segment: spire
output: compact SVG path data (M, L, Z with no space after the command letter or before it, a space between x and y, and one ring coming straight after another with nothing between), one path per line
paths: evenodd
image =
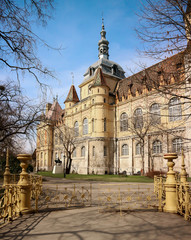
M108 48L109 43L106 39L106 33L104 25L104 20L102 17L102 30L100 34L101 34L101 39L98 43L99 56L98 54L99 59L103 58L108 59L109 59L109 46Z
M74 103L79 102L79 99L75 88L73 84L70 89L67 97L64 103L67 102L76 102Z

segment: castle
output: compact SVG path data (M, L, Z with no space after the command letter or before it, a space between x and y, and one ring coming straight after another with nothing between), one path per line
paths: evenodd
M37 131L37 144L36 153L38 169L48 170L52 170L54 164L54 160L59 158L64 164L64 157L67 153L65 147L60 139L65 135L69 134L64 130L64 126L73 130L73 143L71 172L82 174L107 174L111 173L115 174L120 173L129 174L146 173L154 170L163 171L167 171L165 160L163 158L163 154L169 152L177 152L179 157L176 161L176 165L175 170L180 171L182 153L180 152L183 148L187 168L187 172L191 175L191 153L190 142L191 124L189 119L190 111L190 102L185 100L187 96L190 96L190 74L188 69L190 56L188 49L127 78L125 76L124 71L120 65L114 62L109 60L109 43L106 37L106 31L102 23L101 38L98 43L99 57L98 61L90 66L85 73L83 82L79 85L80 91L80 99L78 96L74 85L72 85L65 101L65 108L63 111L56 98L52 104L48 103L46 107L45 117L38 126ZM186 96L184 98L177 96Z

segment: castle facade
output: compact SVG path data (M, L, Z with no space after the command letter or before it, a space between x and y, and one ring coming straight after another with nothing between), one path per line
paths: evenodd
M47 170L52 170L55 163L54 160L59 158L64 165L64 156L68 156L66 147L61 140L64 134L71 138L73 148L71 156L72 160L71 172L82 174L107 174L111 173L116 174L120 173L129 174L146 173L150 171L167 171L167 166L166 162L163 158L163 154L170 152L177 152L179 157L176 161L175 170L180 171L181 163L181 159L184 154L187 171L191 176L191 156L190 139L191 135L190 106L190 102L185 99L189 99L190 93L189 49L175 55L138 73L126 78L125 73L121 66L114 62L109 60L109 43L106 38L106 32L102 24L101 39L98 44L99 53L99 57L98 61L90 66L85 73L83 82L79 85L80 91L80 99L78 96L74 85L72 85L64 103L66 108L62 110L56 98L52 104L48 103L46 107L45 117L39 125L37 129L37 144L36 153L38 169ZM65 131L65 127L73 131L73 137Z

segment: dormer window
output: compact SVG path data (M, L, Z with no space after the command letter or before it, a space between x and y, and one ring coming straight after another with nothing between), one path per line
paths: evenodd
M91 67L89 69L89 74L91 77L94 73L94 69L95 68Z
M117 72L117 66L114 64L112 67L112 73L114 76Z
M177 63L176 66L177 69L180 69L182 67L182 63Z
M160 76L162 75L162 71L159 71L157 72L159 77Z

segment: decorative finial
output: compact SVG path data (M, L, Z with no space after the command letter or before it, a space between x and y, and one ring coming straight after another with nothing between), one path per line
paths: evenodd
M103 12L102 13L102 30L104 30L104 23Z
M187 181L187 174L185 166L184 158L184 154L183 147L181 151L182 153L182 160L181 167L180 180L182 183L186 183Z

